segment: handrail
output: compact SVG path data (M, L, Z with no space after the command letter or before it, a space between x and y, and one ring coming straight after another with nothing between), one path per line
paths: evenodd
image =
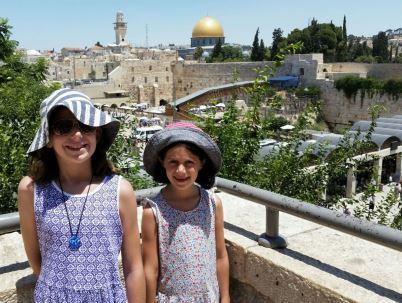
M287 213L352 235L402 252L402 231L395 229L363 219L358 218L296 199L288 197L265 190L248 185L221 178L216 178L216 184L218 188L226 192L233 193L246 199L266 206L266 232L259 238L259 244L273 248L286 247L287 241L279 235L279 210ZM19 230L19 214L18 216L18 212L0 215L0 235L6 233ZM156 195L162 187L155 187L136 191L137 200L140 201L145 198Z
M395 229L363 219L344 214L335 210L332 210L299 200L248 185L221 178L217 178L217 187L224 190L266 206L267 210L267 218L276 212L281 211L329 227L378 244L394 249L398 251L402 251L402 231ZM271 238L278 237L278 221L277 219L271 227L270 222L266 221L267 230L266 234Z

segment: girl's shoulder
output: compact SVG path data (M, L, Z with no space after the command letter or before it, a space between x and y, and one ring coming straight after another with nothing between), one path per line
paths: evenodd
M201 196L204 193L211 201L211 202L215 204L217 203L221 203L221 202L220 198L216 195L214 190L213 188L209 189L207 189L200 187Z
M144 209L146 208L150 208L155 207L160 204L160 203L163 198L163 196L161 190L158 193L152 196L143 198L141 201L141 204Z
M29 176L24 176L20 181L18 187L18 192L32 192L33 194L34 189L34 185L35 183L33 179Z
M28 176L24 176L19 183L18 188L18 208L20 213L30 212L33 213L34 195L34 184L35 184L32 178Z

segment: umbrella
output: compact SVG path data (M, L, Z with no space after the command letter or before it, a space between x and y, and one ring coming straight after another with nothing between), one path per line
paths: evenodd
M295 127L291 125L287 124L288 125L285 125L281 127L279 127L283 130L293 130Z

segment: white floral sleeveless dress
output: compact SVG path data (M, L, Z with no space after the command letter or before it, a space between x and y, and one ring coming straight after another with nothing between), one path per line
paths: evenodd
M35 199L34 206L38 237L42 260L41 271L34 292L34 301L38 303L84 303L110 303L114 302L121 303L128 301L119 275L118 264L118 257L122 242L122 228L119 213L119 186L121 177L115 175L106 177L98 187L88 195L85 210L83 214L79 234L83 245L76 251L70 250L68 246L70 235L69 224L64 206L66 202L73 231L76 231L86 194L80 195L71 195L65 192L63 197L61 189L53 182L45 185L35 184Z
M144 205L149 203L154 213L158 227L159 255L159 271L157 302L162 303L168 302L173 303L219 303L219 290L216 267L215 215L216 209L212 194L207 190L200 188L200 201L194 210L186 212L171 208L160 192L153 200L145 199Z

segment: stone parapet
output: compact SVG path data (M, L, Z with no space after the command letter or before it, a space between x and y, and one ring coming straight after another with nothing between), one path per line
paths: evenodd
M309 302L328 303L344 303L348 302L371 303L402 302L402 286L399 281L402 276L402 253L284 213L280 215L279 233L287 239L289 246L284 249L271 249L262 247L257 244L258 236L265 231L265 208L266 207L220 191L219 196L223 202L225 222L225 238L229 255L231 284L230 285L232 303L305 303ZM20 235L16 232L0 236L0 302L32 302L33 287L35 280L28 265ZM141 209L137 214L141 219Z
M230 261L230 275L233 282L231 286L243 289L238 298L232 296L233 302L282 302L317 302L321 303L346 302L376 303L381 302L402 302L402 287L399 282L402 272L402 253L384 247L314 223L284 213L280 213L279 233L286 238L289 244L286 249L269 249L258 245L256 241L259 235L265 232L265 207L223 192L218 194L223 202L225 222L225 238L227 242ZM258 298L254 301L248 301L248 298Z

